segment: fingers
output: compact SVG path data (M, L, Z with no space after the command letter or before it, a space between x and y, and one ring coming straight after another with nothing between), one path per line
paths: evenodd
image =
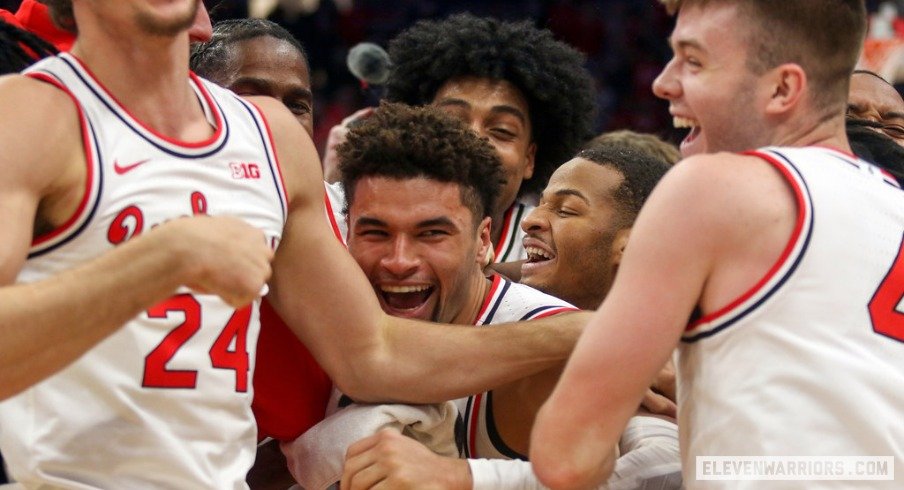
M385 479L386 475L378 465L378 456L374 450L383 437L378 433L358 441L350 446L346 452L346 458L340 483L340 490L349 490L368 489Z
M227 303L236 308L245 306L266 292L266 284L272 274L271 263L274 253L261 231L237 218L196 216L190 218L182 225L180 238L188 244L189 255L186 259L190 264L190 272L185 284L194 291L218 295Z
M667 397L657 393L650 389L648 389L643 398L641 405L650 412L657 415L663 415L674 418L677 418L677 405Z
M672 401L676 401L676 374L674 365L670 358L657 375L651 387L657 392L667 397Z
M366 107L359 110L348 116L342 120L341 125L347 127L352 122L364 118L368 117L374 111L374 107Z

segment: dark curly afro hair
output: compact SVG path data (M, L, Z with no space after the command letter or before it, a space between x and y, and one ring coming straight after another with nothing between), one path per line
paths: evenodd
M555 40L550 31L538 29L528 22L504 22L491 18L482 18L467 14L458 14L439 21L420 21L393 39L388 46L393 68L386 86L386 99L416 105L430 104L440 87L448 80L468 75L509 81L526 96L529 107L533 141L537 144L534 177L522 184L521 194L541 191L556 168L570 158L591 135L594 107L593 80L583 65L584 56L566 44Z
M369 117L349 131L346 141L337 147L341 180L346 196L346 212L353 202L356 184L360 179L373 176L397 179L409 179L423 177L445 183L457 183L461 188L462 203L469 207L473 214L475 227L483 217L489 216L504 180L501 164L495 150L488 141L477 136L461 121L434 107L414 107L398 103L383 102Z

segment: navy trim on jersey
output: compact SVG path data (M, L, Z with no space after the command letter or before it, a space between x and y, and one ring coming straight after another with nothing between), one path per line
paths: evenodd
M790 278L796 270L808 250L816 215L809 189L799 170L787 157L777 150L771 149L767 151L752 153L751 156L757 156L767 161L769 160L763 157L772 154L783 160L787 164L787 168L795 173L799 180L802 194L809 206L811 215L806 231L802 230L804 242L800 250L791 265L778 282L774 285L754 303L749 306L723 324L709 330L694 335L681 337L681 341L687 343L693 343L716 334L733 325L744 318L773 296ZM800 210L802 214L807 210Z
M505 251L497 261L498 262L504 261L509 259L509 255L513 250L517 237L517 231L523 216L526 206L521 203L516 202L514 206L517 206L517 213L513 213L513 216L509 222L511 228L508 238L508 244Z
M176 151L166 147L151 139L146 135L143 129L136 128L111 105L109 101L96 90L93 86L73 64L70 60L64 57L59 57L70 69L91 93L114 115L127 127L138 136L159 150L169 155L181 158L190 159L197 159L209 157L222 149L225 145L229 138L229 125L226 117L216 100L211 95L210 100L216 105L219 112L223 131L223 136L217 146L203 153L195 154L190 154ZM198 88L203 90L203 86Z
M285 195L278 180L279 176L279 170L272 160L268 149L272 150L275 156L276 149L271 147L271 141L269 136L269 132L262 129L257 116L264 118L263 114L252 109L251 103L245 100L240 97L236 96L236 98L248 112L251 118L254 123L265 149L264 153L266 157L272 179L277 193L281 208L284 223L287 219L287 212L283 197Z
M504 297L508 289L511 285L510 281L503 279L502 282L502 286L492 307L487 315L485 320L480 324L485 325L491 324L494 316L497 310L501 304Z
M485 405L486 415L484 419L486 423L486 430L491 443L496 451L511 459L515 459L524 461L528 461L528 457L519 453L508 446L503 440L496 427L493 414L492 405L492 391L486 393L486 403Z
M518 321L524 321L532 319L536 315L542 312L554 309L561 308L565 307L562 305L546 305L534 309L529 312L520 318ZM577 311L577 309L569 308L568 311Z
M94 127L83 108L79 104L78 108L84 115L83 119L86 123L91 136L91 141L95 154L93 159L88 157L88 149L85 149L87 162L89 164L94 161L97 173L97 191L89 210L80 224L64 238L58 242L40 250L35 251L28 254L27 259L35 258L57 249L70 242L74 239L91 223L100 203L103 194L104 174L104 167L102 157ZM90 195L91 189L85 189Z
M475 456L471 454L470 447L471 440L470 427L471 429L472 407L476 396L469 396L467 400L463 417L462 429L463 435L462 439L464 448L463 449L463 454L465 458L471 458Z
M891 174L890 176L887 171L878 165L874 163L861 159L860 158L860 163L864 163L873 168L882 176L882 181L886 184L891 186L897 189L901 189L901 187ZM862 168L859 163L847 159L837 154L832 153L829 155L859 170Z

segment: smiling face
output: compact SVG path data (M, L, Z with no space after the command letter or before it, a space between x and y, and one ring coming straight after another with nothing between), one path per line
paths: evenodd
M758 83L759 77L752 73L746 61L748 51L744 33L751 28L738 16L737 7L713 2L705 7L693 6L681 8L670 40L674 54L672 58L654 82L653 91L658 97L668 100L675 126L692 128L681 144L682 156L723 151L740 151L761 146L768 132L760 108L769 96L767 85Z
M868 120L880 123L887 127L883 132L904 146L904 99L892 85L868 73L855 73L851 78L847 110L847 115L854 118Z
M629 228L618 209L614 193L623 183L625 177L613 167L599 164L582 158L574 158L556 170L543 192L540 203L521 223L527 235L523 241L529 258L522 266L521 282L563 299L583 309L594 309L599 306L612 284Z
M227 78L222 84L242 96L261 95L273 97L282 102L295 116L310 136L313 134L313 99L308 65L300 52L290 43L274 37L264 35L233 43L229 48L230 64L227 70Z
M441 86L435 95L432 104L459 118L480 136L488 138L500 157L507 182L498 197L494 217L500 216L514 203L522 183L533 175L536 146L532 141L532 132L528 104L523 94L508 81L468 76L451 79Z
M348 210L349 232L348 249L371 282L385 313L395 316L448 323L471 324L482 301L484 278L480 264L489 247L489 218L483 219L477 225L469 207L462 203L459 185L422 178L392 179L385 177L363 177L355 186L354 199Z

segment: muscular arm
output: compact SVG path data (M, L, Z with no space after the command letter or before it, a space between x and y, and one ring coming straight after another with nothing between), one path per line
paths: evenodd
M524 325L479 329L434 325L389 317L382 312L371 287L359 267L335 239L324 220L322 179L316 153L309 139L279 105L267 99L254 100L268 114L291 201L287 226L275 260L270 300L280 314L305 343L341 389L358 400L395 400L413 402L437 402L479 392L550 366L568 355L588 314L561 316Z
M235 280L233 301L244 305L253 296L239 291L241 287L257 291L269 274L269 253L261 235L237 220L209 218L173 221L75 268L35 283L13 284L26 259L36 219L56 226L71 215L83 191L85 165L76 108L64 93L41 82L18 76L0 79L0 112L17 116L0 118L0 167L5 171L0 183L0 221L4 228L0 236L0 359L0 399L7 398L59 371L144 309L167 297L182 283L213 292L225 292L219 285ZM224 277L209 270L201 251L209 244L217 246L215 236L240 241L238 252L260 272L246 276L238 267ZM220 234L225 222L228 234ZM47 135L53 135L52 144L48 144Z
M538 414L531 441L531 460L540 479L552 488L579 488L605 479L612 465L610 448L617 440L651 380L672 352L695 306L699 304L704 314L721 308L757 282L779 256L790 235L794 218L794 203L789 190L776 171L756 159L720 154L688 159L667 174L648 201L637 220L615 284L579 342L556 389Z

